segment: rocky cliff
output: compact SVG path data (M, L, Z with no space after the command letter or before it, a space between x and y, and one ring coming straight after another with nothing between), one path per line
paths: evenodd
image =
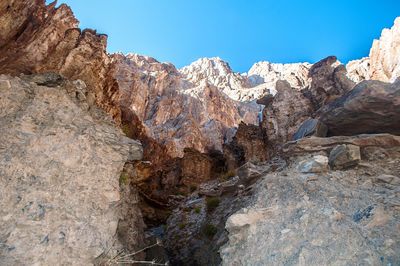
M68 5L63 4L56 8L54 3L46 6L44 0L24 1L14 1L8 0L2 2L0 6L0 51L1 55L0 62L0 73L5 73L17 75L21 73L42 73L51 71L56 72L72 80L81 79L86 83L94 101L103 109L110 113L118 123L120 119L120 111L118 107L119 92L112 77L108 75L111 66L109 58L106 52L107 36L88 29L81 31L78 27L78 22Z
M373 41L372 46L370 50L369 57L349 62L347 65L349 72L349 77L358 82L365 79L379 80L386 82L394 82L400 75L400 19L399 17L395 19L394 24L390 29L383 29L383 30L379 39Z
M174 157L183 155L183 149L187 147L196 149L203 152L212 149L222 150L223 143L231 138L240 122L251 124L258 124L258 112L263 108L252 101L270 92L275 93L275 82L279 79L287 79L294 87L299 88L307 83L307 71L311 64L273 64L266 62L256 63L246 75L233 72L227 63L218 58L203 58L182 69L177 69L171 64L158 62L153 58L131 54L127 55L116 54L111 56L106 53L107 36L88 29L81 31L78 27L78 22L69 7L63 4L56 8L55 3L46 6L43 0L17 2L5 0L0 7L1 28L0 41L0 73L18 74L41 73L51 71L57 72L70 79L81 79L86 83L94 101L103 109L112 115L117 124L121 123L122 109L131 110L143 127L143 135L157 140L160 145L165 145L168 155Z
M112 264L133 262L137 251L146 244L143 219L151 226L166 222L166 226L156 229L165 234L164 244L173 263L212 265L220 263L219 247L224 265L285 264L330 264L342 260L344 264L399 264L398 205L396 198L399 186L399 141L397 136L377 133L399 134L399 82L394 80L399 76L399 18L391 30L384 30L380 39L374 42L369 57L351 62L345 68L333 55L315 63L281 64L258 62L246 73L236 73L221 58L202 58L181 69L150 57L133 54L106 54L107 36L92 30L80 30L69 6L52 4L46 6L44 0L22 1L5 0L0 5L0 73L7 73L0 78L0 128L0 193L5 196L1 203L0 248L0 264ZM379 79L384 82L366 81L354 84L365 79ZM143 162L141 145L132 139L139 139L143 145ZM112 116L111 121L98 107ZM130 138L124 137L118 127Z

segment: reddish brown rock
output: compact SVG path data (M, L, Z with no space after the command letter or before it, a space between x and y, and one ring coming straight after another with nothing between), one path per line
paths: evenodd
M119 92L113 77L108 75L111 65L106 51L107 35L96 34L96 31L87 29L82 31L78 28L78 22L68 5L63 4L56 8L54 3L46 6L44 0L26 1L28 0L17 1L5 0L0 6L0 19L1 23L0 38L0 52L2 56L0 60L0 73L6 73L16 75L23 73L28 74L33 73L56 72L70 79L81 79L86 83L96 103L103 109L112 115L118 123L120 119L119 102Z

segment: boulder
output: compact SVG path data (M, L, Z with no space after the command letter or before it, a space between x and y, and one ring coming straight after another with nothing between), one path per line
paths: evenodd
M116 255L116 249L126 248L132 252L143 247L144 226L140 210L133 200L129 205L120 203L125 199L120 189L121 173L127 160L139 160L143 157L141 144L124 136L108 116L94 106L87 107L84 103L85 88L68 81L62 86L53 89L54 82L49 80L50 75L24 77L23 79L0 75L0 173L0 265L90 265L101 255L108 258ZM121 219L128 220L130 230L135 231L123 245L117 234L117 230L124 235L128 232L119 229ZM127 197L137 198L137 191L131 191ZM36 82L40 80L47 82Z
M333 148L329 155L329 165L334 169L344 169L353 166L357 165L360 161L361 160L360 149L359 147L354 145L348 144L349 145L343 144L337 146Z
M272 94L268 94L264 96L258 99L257 99L256 103L258 104L265 105L266 107L273 101L274 97Z
M322 123L317 119L309 119L305 121L304 121L297 131L293 136L293 140L297 140L305 137L312 136L321 137L325 137L327 134L328 129L327 129L326 125Z
M320 121L324 123L328 128L328 135L352 135L368 133L388 133L398 135L400 134L400 80L392 84L372 80L370 81L364 81L360 83L351 91L336 100L330 104L321 109L319 116Z
M317 173L326 171L329 169L328 164L328 159L326 156L322 155L317 155L310 158L311 159L301 161L298 166L298 170L303 173Z

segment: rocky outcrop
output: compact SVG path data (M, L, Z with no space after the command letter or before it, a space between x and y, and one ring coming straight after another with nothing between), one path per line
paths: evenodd
M267 143L267 137L264 130L259 126L252 125L248 125L244 123L241 123L232 141L227 144L225 144L223 149L225 157L227 161L227 167L229 170L233 170L242 165L246 162L258 163L263 162L268 160L269 156L268 148Z
M363 58L359 60L350 61L346 66L348 71L348 75L353 81L358 82L371 79L386 82L394 82L400 75L400 17L395 19L394 24L390 29L383 29L383 30L379 39L373 41L372 46L370 50L369 57Z
M400 263L399 249L400 235L398 228L400 214L397 194L400 187L399 151L400 147L398 141L396 146L380 149L387 154L383 158L370 160L366 159L353 169L308 174L299 172L296 162L311 154L304 153L297 157L290 153L290 165L282 171L267 174L256 185L259 189L248 207L242 209L228 218L226 225L229 235L229 241L221 249L222 265L316 265L349 264L395 265ZM376 142L373 135L368 137L371 143L378 144L383 137L378 134ZM327 156L325 150L316 150L319 155ZM328 138L327 142L337 142ZM349 142L353 142L349 136Z
M257 113L259 109L258 105L254 103L244 103L238 102L227 96L219 86L227 86L227 80L223 80L228 73L236 77L224 62L223 64L220 59L215 62L211 61L202 68L197 68L195 63L189 67L178 71L173 65L159 62L152 58L132 54L125 56L118 54L113 56L113 61L115 68L115 74L121 93L121 105L131 109L143 123L149 136L157 140L166 147L170 156L175 157L182 157L184 148L194 148L202 152L214 149L221 150L223 142L231 128L236 128L241 121L252 124L257 123ZM211 69L204 69L209 65Z
M394 82L400 75L400 17L395 19L393 27L390 29L383 29L381 36L379 40L374 40L370 52L369 56L370 62L370 72L369 70L370 79L383 81L386 82Z
M310 101L300 92L293 89L287 81L279 81L275 84L278 91L273 100L269 105L264 108L262 125L267 135L269 145L277 145L282 144L292 139L292 137L296 132L298 128L304 121L310 117L313 111L313 107Z
M383 133L400 134L400 81L390 84L378 81L364 81L359 84L351 91L330 104L321 109L320 119L328 128L328 134L333 135L352 135L366 133Z
M308 63L279 64L263 61L255 64L250 69L247 74L248 82L253 86L253 90L258 90L263 87L269 90L272 95L276 93L275 83L279 80L287 80L292 87L299 90L309 85L308 73L312 65Z
M310 68L309 75L311 82L309 86L303 90L304 95L309 98L313 105L315 110L317 110L326 104L332 101L338 97L349 91L353 88L355 84L346 76L346 68L338 62L336 56L330 56L316 63Z
M320 121L317 119L309 119L305 121L304 121L299 128L292 138L293 140L297 140L306 137L311 136L324 137L327 135L328 129L325 124L324 124Z
M370 67L370 61L369 57L364 57L364 58L356 60L349 61L346 65L347 75L350 79L357 83L361 82L361 81L370 79L370 75L369 71Z
M388 134L361 134L363 135L350 136L339 136L324 138L314 137L306 138L295 141L291 141L285 144L283 149L284 153L286 153L288 157L295 154L314 153L321 151L330 152L335 146L343 144L349 144L357 146L361 148L361 154L370 153L371 150L380 148L384 149L388 149L392 147L400 146L400 136L396 136Z
M96 31L87 29L82 31L78 28L78 23L71 10L67 5L63 4L56 8L54 3L46 6L44 0L26 1L16 1L6 0L0 5L0 19L1 23L0 38L0 51L2 55L0 59L0 73L6 73L16 75L23 73L28 74L32 73L57 72L72 80L79 79L86 83L93 99L100 107L112 115L118 123L121 115L118 107L119 92L115 84L114 78L108 75L111 65L106 51L107 35L96 34Z
M117 255L115 250L124 248L116 234L119 229L119 219L126 219L126 215L130 212L130 230L134 230L137 234L129 240L125 248L130 247L132 251L141 248L143 244L143 224L139 208L132 201L129 206L118 204L123 200L119 185L120 175L126 160L140 160L142 156L142 147L139 143L124 136L104 113L88 102L88 90L82 81L68 82L53 73L39 76L23 76L22 79L3 75L0 76L0 158L0 216L3 220L0 224L0 265L55 265L64 264L72 265L93 264L97 257L111 258ZM132 190L129 195L134 196L136 192Z

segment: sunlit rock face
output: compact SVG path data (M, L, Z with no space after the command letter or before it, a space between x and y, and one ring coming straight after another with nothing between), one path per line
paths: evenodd
M77 79L83 80L93 94L97 105L112 115L118 123L120 119L120 112L118 107L119 93L112 76L108 75L110 69L109 58L106 52L107 36L95 33L96 31L87 29L82 31L77 27L79 23L68 6L63 4L56 8L54 3L46 6L44 0L29 1L25 0L20 1L4 0L0 5L0 73L5 73L17 75L21 73L29 74L31 73L56 72L72 80Z
M124 55L116 54L112 56L115 74L121 93L121 105L130 108L143 122L149 135L167 147L171 156L182 156L184 147L194 148L202 152L212 149L222 150L222 145L227 134L233 128L237 127L241 121L252 124L258 123L257 116L260 106L252 102L240 102L233 99L224 93L224 89L229 76L241 78L238 74L233 73L223 61L215 59L203 59L208 63L202 68L198 69L193 65L183 70L178 70L170 63L161 63L150 57L133 54ZM196 69L190 72L188 68Z
M363 57L365 58L350 61L346 64L347 74L348 77L352 80L357 83L366 80L370 79L370 75L369 71L370 67L370 58L368 57Z
M350 78L357 82L367 79L378 80L386 82L394 82L400 75L400 17L395 19L394 24L390 29L383 29L383 30L379 39L374 41L370 50L369 57L358 60L351 61L346 65Z
M374 40L372 47L370 51L370 73L371 79L384 81L387 82L394 82L396 78L400 76L400 17L397 17L394 23L394 26L390 29L384 29L379 40Z
M247 74L249 82L253 86L258 90L262 87L269 89L272 93L276 92L275 85L276 81L280 80L284 80L288 81L292 88L301 89L309 84L308 72L312 65L308 63L296 63L286 64L272 63L263 61L255 64L250 69Z
M248 74L240 74L233 71L228 64L219 58L202 58L185 67L178 69L170 63L161 63L150 57L133 54L124 55L115 53L112 57L112 62L114 69L114 77L117 79L121 94L120 102L122 106L130 108L144 124L149 135L167 147L170 156L182 156L184 147L191 147L203 152L212 149L222 150L223 143L230 140L232 133L238 126L240 122L258 125L263 106L255 104L255 100L269 93L276 94L275 83L280 77L287 78L296 89L308 84L308 70L311 64L273 64L262 62L254 65Z
M110 117L87 101L86 87L83 82L74 82L64 81L56 75L26 76L22 78L0 75L0 175L0 240L0 265L91 265L98 256L114 256L115 249L122 248L120 240L116 234L119 229L120 219L128 219L136 233L123 246L132 252L143 246L143 224L140 210L132 200L129 205L123 203L124 197L119 185L120 175L126 160L140 160L142 156L142 147L138 142L128 138L116 127ZM137 197L135 190L129 196Z

